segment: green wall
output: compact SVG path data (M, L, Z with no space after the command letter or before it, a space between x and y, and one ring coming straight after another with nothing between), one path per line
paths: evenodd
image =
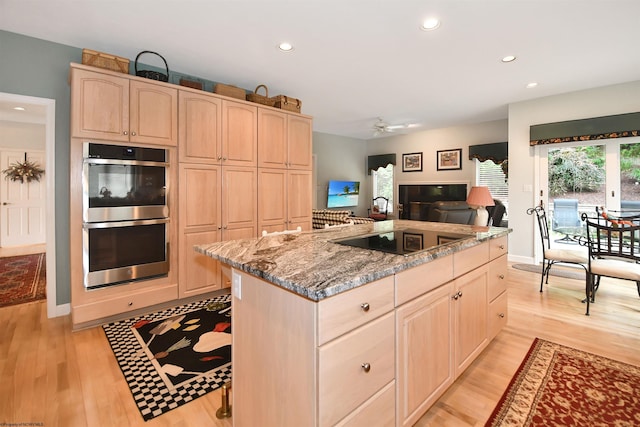
M70 88L68 84L69 64L73 62L81 62L82 49L67 46L0 30L0 92L51 99L55 100L55 208L56 224L55 228L56 240L56 280L57 284L56 305L60 305L70 303L69 234L69 192Z

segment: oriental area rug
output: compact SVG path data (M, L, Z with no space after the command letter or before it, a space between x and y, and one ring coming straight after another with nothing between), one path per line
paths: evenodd
M213 298L102 326L131 392L144 420L149 420L215 390L231 380L231 296L227 294Z
M46 299L46 265L44 253L29 255L17 256L0 258L0 307L8 306Z
M528 426L616 426L620 427L640 425L640 367L627 364L603 357L536 338L524 360L485 426L508 426L513 427Z

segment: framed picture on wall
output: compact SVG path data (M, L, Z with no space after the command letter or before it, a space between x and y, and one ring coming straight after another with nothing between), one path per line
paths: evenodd
M462 158L462 149L454 149L452 150L445 150L437 151L437 170L457 170L462 169L461 156Z
M422 152L417 153L408 153L402 155L402 172L411 172L422 171Z

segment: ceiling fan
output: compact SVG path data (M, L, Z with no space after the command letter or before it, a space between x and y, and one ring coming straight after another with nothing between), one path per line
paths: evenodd
M373 126L374 136L378 136L385 133L391 133L401 129L405 129L414 126L413 124L399 124L391 125L385 122L382 118L378 117L376 121Z

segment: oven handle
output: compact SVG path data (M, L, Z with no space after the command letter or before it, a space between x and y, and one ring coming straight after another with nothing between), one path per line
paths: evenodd
M147 161L131 160L109 159L98 158L86 158L82 161L87 164L106 165L114 165L137 166L145 166L168 167L170 163L164 162Z
M107 222L87 223L83 223L83 229L91 229L114 228L120 227L139 226L147 225L164 224L169 223L169 219L165 218L165 219L136 220L128 221L115 221Z

